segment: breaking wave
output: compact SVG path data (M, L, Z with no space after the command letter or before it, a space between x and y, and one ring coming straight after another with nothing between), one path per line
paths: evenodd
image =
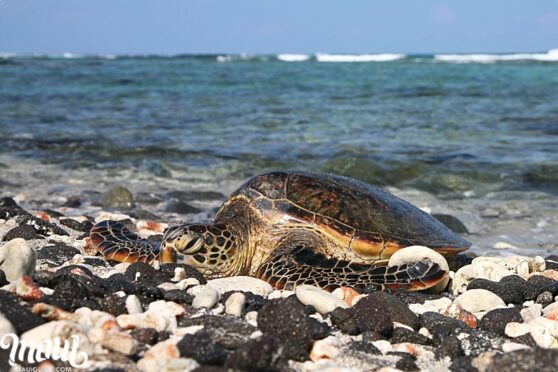
M277 57L278 60L286 62L301 62L310 60L311 56L307 54L278 54Z
M316 54L316 60L319 62L385 62L394 61L405 58L407 56L404 54L396 54L385 53L381 54Z
M547 62L558 61L558 49L553 49L545 53L525 53L503 54L438 54L433 57L434 61L454 63L491 63L502 62L525 61L534 61Z

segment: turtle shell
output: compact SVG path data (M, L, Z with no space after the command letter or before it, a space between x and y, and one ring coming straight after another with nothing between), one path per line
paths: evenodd
M251 178L235 192L232 197L245 197L264 219L273 224L311 224L337 241L339 245L350 248L361 256L380 258L387 258L397 249L413 245L423 245L437 250L443 253L456 253L466 249L472 244L456 234L430 215L407 202L379 188L354 179L326 174L317 174L302 172L271 172Z

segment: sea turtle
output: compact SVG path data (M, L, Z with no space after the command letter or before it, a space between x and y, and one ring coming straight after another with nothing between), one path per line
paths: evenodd
M140 238L118 222L104 221L95 225L90 234L90 243L107 259L129 262L152 262L158 259L161 263L182 262L194 267L209 278L243 275L257 276L278 288L292 289L295 285L310 284L329 290L341 286L391 288L415 290L431 287L441 281L447 273L432 261L398 266L386 266L389 258L395 251L413 245L425 245L446 256L451 256L470 247L469 242L451 231L431 216L403 200L379 188L353 179L326 174L275 171L253 177L236 190L221 207L212 222L203 224L195 223L171 227L166 231L161 244Z

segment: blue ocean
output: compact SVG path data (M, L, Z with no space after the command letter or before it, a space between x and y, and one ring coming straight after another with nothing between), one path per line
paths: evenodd
M556 209L558 189L558 50L531 54L481 55L334 55L330 54L250 56L246 55L94 56L69 54L49 56L2 55L0 63L0 191L4 194L19 192L37 197L41 189L45 197L98 189L117 181L139 191L181 188L214 189L226 193L245 178L270 169L295 169L336 173L397 190L415 202L436 210L450 210L479 234L478 245L487 249L502 241L529 248L552 250L558 246ZM500 221L509 221L508 230ZM525 222L524 231L516 224Z

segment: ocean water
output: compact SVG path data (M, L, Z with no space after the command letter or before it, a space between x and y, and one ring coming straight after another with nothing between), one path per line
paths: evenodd
M558 247L558 51L545 53L497 55L334 55L330 54L261 56L231 55L181 56L80 56L68 54L57 56L30 56L4 55L0 59L0 192L4 195L18 194L27 201L40 197L62 200L70 194L120 183L136 191L155 191L165 189L209 189L228 193L246 177L271 169L300 169L341 174L386 187L429 210L447 212L459 216L473 233L470 238L479 249L490 250L501 241L523 249L551 251Z

